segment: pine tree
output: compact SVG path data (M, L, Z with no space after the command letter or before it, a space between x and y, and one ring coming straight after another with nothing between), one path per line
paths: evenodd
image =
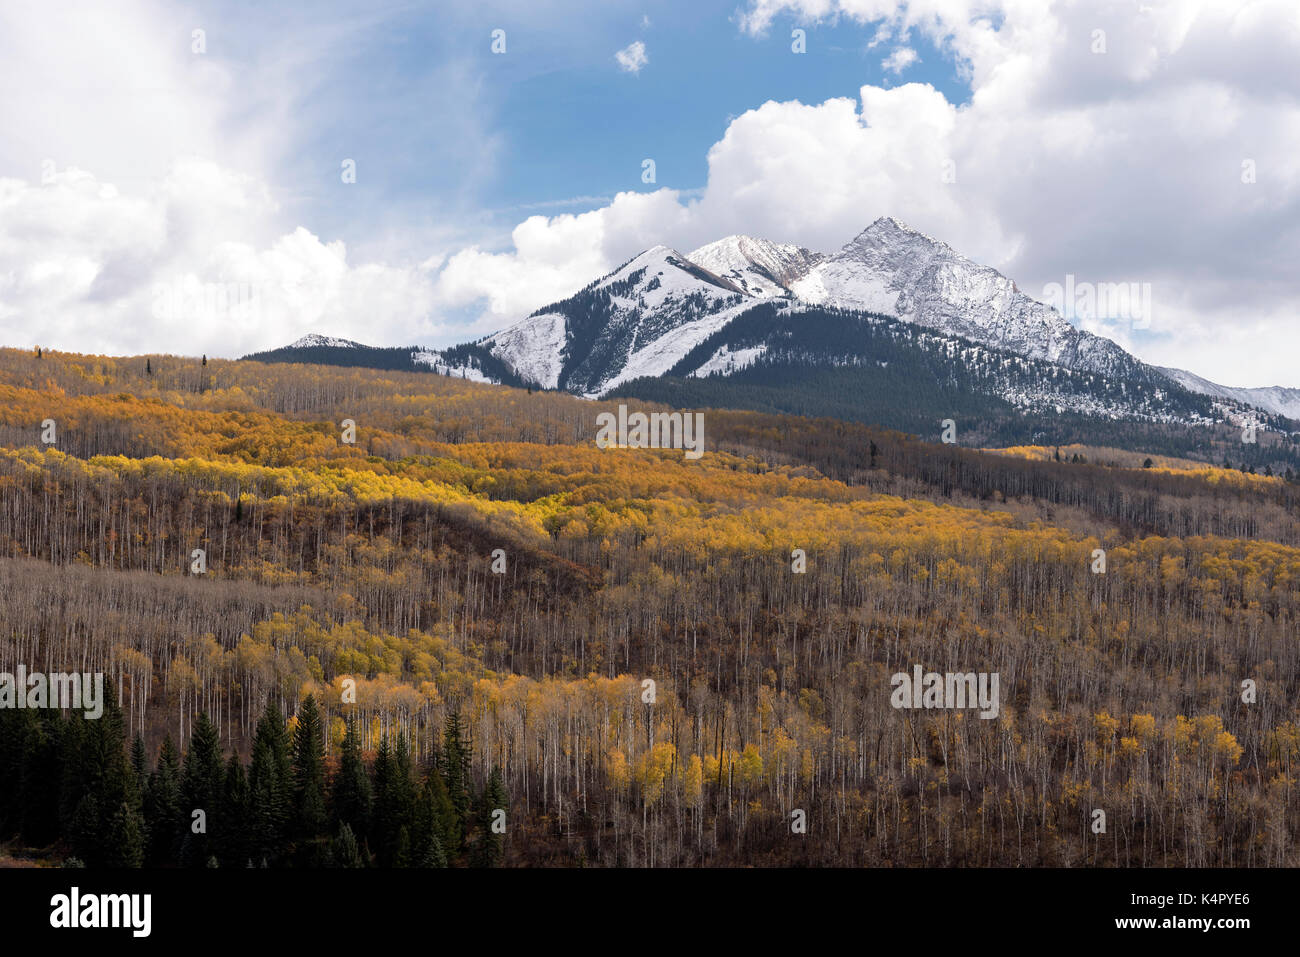
M244 866L250 858L251 844L249 837L251 825L250 790L243 766L236 754L232 754L227 761L223 789L220 817L222 828L216 842L218 858L224 866L237 867Z
M110 868L139 868L143 865L145 850L145 837L142 817L139 811L128 802L122 802L108 820L103 865Z
M150 359L146 359L146 376L152 376L152 371Z
M380 867L393 867L406 866L410 851L409 825L412 821L414 805L409 752L404 735L399 735L391 745L386 737L382 742L375 761L373 845Z
M182 830L179 756L171 738L166 736L161 747L156 768L150 776L144 799L144 814L148 839L146 862L151 868L173 864L177 861Z
M345 735L342 744L339 769L333 784L332 799L332 821L336 831L341 824L348 824L353 834L364 834L369 831L372 805L372 790L362 757L359 732L355 718L350 718L347 723Z
M136 866L143 851L143 825L139 818L140 798L136 783L136 773L127 759L125 723L112 682L106 681L103 690L103 711L99 718L92 721L75 714L65 725L65 747L69 752L65 760L63 808L74 807L69 833L75 853L91 867L112 866Z
M182 767L181 786L181 810L184 829L182 837L182 866L204 867L213 854L216 843L214 837L221 827L220 814L225 777L218 731L203 712L195 722L190 742ZM203 821L204 829L196 832L199 820ZM204 811L203 816L196 816L195 811Z
M403 823L399 828L395 847L392 854L391 867L396 868L410 868L411 844L409 827Z
M249 779L252 824L251 831L254 860L277 861L287 850L287 828L293 804L293 785L288 736L283 715L269 699L255 733Z
M131 764L135 779L135 785L137 793L142 799L146 790L149 774L148 761L144 741L141 735L137 733L132 746Z
M455 812L435 761L429 768L422 785L415 809L412 840L418 854L418 867L447 867L447 859L445 848L457 833ZM426 863L430 859L440 863Z
M331 856L334 866L341 868L364 868L366 863L353 830L346 822L340 825L337 837L332 841Z
M449 865L441 843L436 833L431 833L426 842L418 866L422 868L445 868Z
M443 779L456 816L454 842L446 846L445 850L451 855L458 853L464 846L470 814L469 779L471 756L469 745L461 740L460 716L458 712L453 711L447 715L447 724L444 730L444 747L440 762Z
M504 834L499 831L500 812L507 811L508 800L499 768L494 767L479 801L478 826L478 836L473 857L475 867L498 867L502 861L504 856Z
M313 695L307 695L299 709L293 740L294 826L295 836L302 847L314 846L312 860L318 861L324 850L319 845L325 832L326 820L322 721Z

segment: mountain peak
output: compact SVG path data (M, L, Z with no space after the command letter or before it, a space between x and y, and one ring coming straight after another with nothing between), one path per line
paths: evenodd
M865 239L877 239L886 237L915 238L946 249L950 248L946 244L898 219L892 216L885 215L878 218L845 247L859 243Z
M792 244L780 243L737 233L699 248L687 256L692 263L729 282L748 295L757 297L790 296L789 286L822 259L821 255Z

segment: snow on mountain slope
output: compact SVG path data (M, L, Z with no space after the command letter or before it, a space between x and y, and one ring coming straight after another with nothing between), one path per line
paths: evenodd
M661 245L650 248L567 299L543 308L519 323L480 342L496 357L504 361L518 374L547 387L557 387L585 395L597 395L632 377L661 374L739 309L755 302L735 283L695 264L673 249Z
M691 377L703 378L716 373L727 375L741 370L753 364L767 352L767 343L752 347L732 349L725 345L718 348L710 358L696 369L690 373Z
M495 380L473 365L448 363L442 353L434 350L417 349L412 352L412 361L417 365L425 366L435 373L476 382L495 384Z
M620 372L602 382L598 390L586 393L586 397L594 398L626 382L637 378L664 375L694 347L730 323L737 315L753 306L752 301L742 303L673 328L657 338L637 347L628 356Z
M1244 403L1300 421L1300 389L1277 386L1248 388L1222 386L1187 371L1164 367L1156 368L1188 391L1210 396Z
M324 347L347 348L365 348L362 344L350 340L310 333L290 344L287 348L303 348Z
M823 256L802 247L741 235L733 235L698 248L686 256L690 261L720 277L729 280L749 295L757 297L788 296L790 284L805 275Z
M483 340L482 344L509 363L520 376L545 388L557 388L563 365L564 352L567 340L567 320L561 313L544 313L531 316L512 326Z
M993 269L970 261L947 246L890 217L882 217L833 255L822 260L790 286L795 296L808 303L878 312L1031 357L1058 363L1069 368L1111 374L1132 372L1139 363L1111 341L1078 330L1053 309L1021 293L1013 281Z

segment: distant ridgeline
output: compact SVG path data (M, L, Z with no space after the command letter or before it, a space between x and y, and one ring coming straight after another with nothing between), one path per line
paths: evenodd
M477 343L467 343L433 353L419 346L401 347L377 347L361 344L336 345L320 343L305 345L295 344L243 356L245 360L269 363L300 363L399 371L436 372L454 377L481 378L517 387L524 387L528 384L506 364ZM475 371L479 375L467 375Z

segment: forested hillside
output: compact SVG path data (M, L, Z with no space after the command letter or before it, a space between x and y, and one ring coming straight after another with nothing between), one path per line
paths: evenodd
M412 372L150 356L124 359L0 350L0 670L104 672L120 701L98 720L0 708L0 838L10 856L101 865L267 866L1072 865L1296 865L1300 758L1300 485L1291 479L1213 467L1109 466L1101 456L1039 449L1000 454L931 443L863 424L755 411L705 411L706 455L694 462L677 450L596 447L596 415L636 399L595 402ZM893 707L891 674L924 670L999 674L999 714ZM193 811L202 808L208 829L193 833Z

